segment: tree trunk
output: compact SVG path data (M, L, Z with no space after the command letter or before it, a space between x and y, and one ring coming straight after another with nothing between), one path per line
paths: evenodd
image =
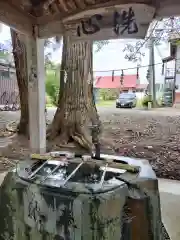
M67 76L67 79L64 85L64 89L62 97L59 102L59 104L54 118L48 136L49 134L50 139L53 139L60 135L60 138L58 138L60 146L66 146L68 142L72 140L78 143L79 145L88 150L91 151L93 145L90 131L89 126L100 123L99 119L93 99L92 84L92 43L88 42L82 42L72 43L68 37L65 39L66 43L63 47L66 54L65 68Z
M20 99L21 113L20 121L18 125L18 133L24 135L28 135L29 133L29 119L28 100L28 78L27 74L26 57L26 48L25 43L21 40L20 36L17 32L12 29L11 30L11 34L13 50L14 61L15 63L16 73Z

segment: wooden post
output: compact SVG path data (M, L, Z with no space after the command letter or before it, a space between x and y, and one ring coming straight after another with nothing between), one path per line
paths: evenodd
M45 108L45 77L44 54L44 39L39 39L35 37L26 37L27 51L27 63L28 77L29 111L30 144L31 152L36 153L46 153L46 131Z
M177 87L177 89L175 89L175 106L178 107L180 106L180 46L178 43L176 51L175 70L175 84Z

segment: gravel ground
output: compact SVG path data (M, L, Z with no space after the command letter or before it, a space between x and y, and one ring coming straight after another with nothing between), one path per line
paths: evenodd
M172 108L151 110L150 111L131 109L133 110L123 109L116 109L113 107L100 107L98 110L103 123L102 146L102 151L105 150L109 152L115 152L125 156L135 157L148 159L152 165L153 168L156 172L158 177L180 180L180 117L179 119L180 110ZM7 122L15 119L18 120L20 114L16 113L8 113L0 112L0 128L3 128ZM17 148L14 143L11 149L15 153L16 151L15 157L18 157L17 152L18 148L24 156L24 152L28 153L28 149L24 150L27 142L23 140L24 145L20 144ZM2 171L10 166L8 160L3 158L0 164L0 171ZM9 156L10 150L4 151L1 147L0 152L1 155ZM48 118L52 119L55 109L48 110ZM6 142L8 138L0 138L0 145L3 146ZM15 144L18 145L19 141Z
M122 111L120 110L111 115L107 115L103 122L104 129L103 134L103 139L112 144L114 150L122 155L131 157L144 158L149 160L158 177L180 180L180 125L179 110L169 109L165 110L160 110L152 111L145 112L147 111L132 110Z

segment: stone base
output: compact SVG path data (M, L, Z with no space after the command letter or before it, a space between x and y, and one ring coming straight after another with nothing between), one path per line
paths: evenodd
M13 199L13 191L14 173L12 172L8 172L10 173L4 173L0 178L1 185L0 190L0 211L1 215L0 220L0 240L3 239L14 239L14 233L13 214L13 203L12 205Z
M15 217L15 222L13 222L13 208L15 202L14 189L14 182L15 184L14 177L15 177L13 171L8 173L4 173L0 175L0 185L1 183L0 191L0 210L1 214L0 223L0 240L9 239L25 240L29 239L24 233L29 229L22 229L22 234L20 230L16 233L17 237L14 237L14 223L18 222L17 220L21 221L21 217L24 217L23 211L20 211L20 208L18 208L19 213L19 217ZM180 200L179 195L179 186L178 182L173 181L173 185L166 181L160 180L159 184L161 199L161 203L163 220L165 227L162 223L163 231L163 235L162 240L168 240L170 239L166 231L170 234L172 240L180 240L179 223L179 217L180 217L178 209L179 209L179 204ZM37 233L32 233L38 238L30 238L33 239L43 240L43 238L39 237ZM170 194L165 192L167 189L173 191L173 195L171 192ZM57 238L50 238L49 236L48 240L54 240ZM6 238L3 237L6 236ZM166 230L167 227L167 231Z

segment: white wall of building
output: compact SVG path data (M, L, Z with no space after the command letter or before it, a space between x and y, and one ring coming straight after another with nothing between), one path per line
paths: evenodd
M143 92L136 92L136 95L137 99L141 100L144 96L146 94Z
M180 92L180 45L178 46L177 47L177 51L176 55L177 53L176 57L177 61L176 59L176 85L178 86L178 90L177 88L176 92Z

